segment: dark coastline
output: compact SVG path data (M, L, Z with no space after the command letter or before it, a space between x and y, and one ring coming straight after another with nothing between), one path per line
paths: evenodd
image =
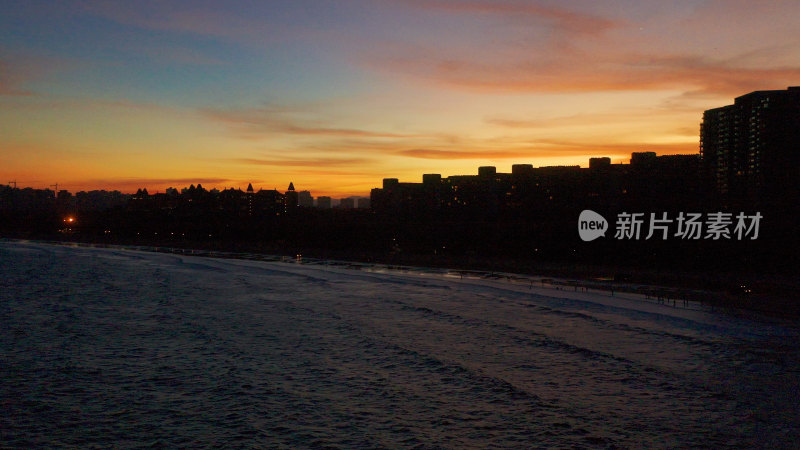
M277 261L311 260L354 267L364 264L376 264L391 269L429 268L487 278L502 278L532 280L540 284L557 285L561 289L579 289L637 293L677 307L684 301L697 302L713 309L736 315L762 314L766 316L800 321L800 280L785 274L728 273L651 269L613 265L572 264L559 261L541 261L503 257L475 256L424 255L407 252L390 253L359 250L325 249L286 247L269 243L217 241L212 240L200 241L97 239L80 238L76 236L27 236L17 235L0 236L0 240L41 242L58 245L74 245L107 248L115 248L183 254L192 256Z

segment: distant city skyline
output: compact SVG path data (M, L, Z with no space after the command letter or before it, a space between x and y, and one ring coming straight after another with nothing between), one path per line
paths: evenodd
M728 105L733 98L752 91L782 89L800 84L800 41L795 30L800 13L799 2L681 1L676 2L634 1L368 1L217 2L213 1L127 2L93 0L54 2L4 2L0 7L0 183L43 189L55 184L72 192L106 189L132 193L143 187L154 193L199 183L208 188L284 188L291 182L318 197L365 196L387 176L415 182L425 173L470 174L481 165L509 173L513 164L586 166L590 157L610 157L613 163L627 160L632 152L655 152L661 155L698 153L703 111Z

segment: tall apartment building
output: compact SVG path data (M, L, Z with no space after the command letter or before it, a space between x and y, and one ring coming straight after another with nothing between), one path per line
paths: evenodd
M788 195L797 195L800 176L800 87L790 87L786 90L755 91L736 98L734 104L705 111L701 125L700 148L705 174L715 192L723 199L735 202L743 201L752 204L773 203Z

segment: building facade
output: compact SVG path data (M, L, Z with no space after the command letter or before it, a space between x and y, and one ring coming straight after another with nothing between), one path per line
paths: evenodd
M800 87L790 87L786 90L756 91L736 98L733 104L705 111L700 134L700 150L705 176L713 192L727 203L759 204L797 194L797 180L800 175Z

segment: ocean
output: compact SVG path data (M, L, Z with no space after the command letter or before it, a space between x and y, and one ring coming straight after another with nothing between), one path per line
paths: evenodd
M0 252L0 446L16 448L49 447L440 448L498 448L795 447L800 440L800 332L796 322L709 310L698 304L672 306L631 294L574 291L497 279L465 278L427 271L355 270L328 265L208 258L118 249L59 246L41 243L1 241Z

